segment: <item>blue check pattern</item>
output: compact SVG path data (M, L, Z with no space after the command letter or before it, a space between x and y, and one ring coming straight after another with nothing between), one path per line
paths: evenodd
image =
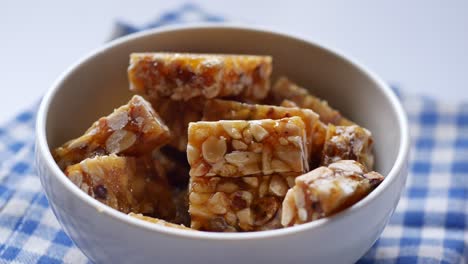
M468 103L453 105L445 104L433 99L419 96L413 97L398 93L409 117L412 142L412 149L410 161L410 173L407 185L396 211L381 237L358 263L468 263L468 255ZM90 262L73 243L60 227L50 208L33 165L35 115L37 111L37 104L0 127L0 263L86 263ZM152 23L138 28L119 22L115 32L118 36L157 26L194 21L222 21L221 17L209 14L194 5L185 5L177 10L167 13Z

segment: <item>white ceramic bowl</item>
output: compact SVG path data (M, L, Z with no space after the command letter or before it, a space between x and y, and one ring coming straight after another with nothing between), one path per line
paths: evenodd
M135 34L110 43L87 56L68 69L51 88L42 101L37 120L36 162L40 178L54 213L66 232L79 248L95 263L286 263L351 263L357 260L367 251L380 235L397 205L406 178L409 141L407 121L402 107L394 94L383 81L360 64L339 53L306 40L269 30L234 26L199 25L188 27L171 27ZM95 120L130 99L126 71L130 53L142 51L169 51L219 53L264 54L272 55L274 59L274 77L282 74L310 89L349 117L372 131L375 139L376 169L386 177L383 183L369 195L350 208L331 217L295 227L270 231L246 233L228 233L193 232L163 227L137 220L104 205L90 197L70 182L54 162L50 150L79 135Z

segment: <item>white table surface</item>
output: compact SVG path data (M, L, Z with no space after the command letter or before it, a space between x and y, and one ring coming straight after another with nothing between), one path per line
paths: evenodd
M342 1L259 1L247 0L223 1L194 1L211 13L223 16L231 21L270 27L305 36L322 44L337 48L362 62L390 82L399 85L407 92L435 96L448 102L468 101L468 1L406 1L402 0L382 1L364 0ZM140 25L153 19L159 14L177 7L188 1L171 0L117 1L107 0L99 1L89 0L71 1L49 0L39 1L8 0L0 2L0 48L2 55L0 66L0 95L2 99L0 106L0 122L6 121L16 113L36 102L63 70L82 56L100 45L109 38L114 23L117 19Z

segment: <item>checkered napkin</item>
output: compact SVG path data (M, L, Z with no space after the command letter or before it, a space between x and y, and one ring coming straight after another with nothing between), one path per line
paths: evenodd
M394 215L380 239L358 263L467 263L468 253L468 104L447 105L430 98L418 97L410 97L399 94L400 98L409 116L413 143L410 164L410 173L405 191ZM50 208L33 165L34 131L35 115L39 106L35 105L30 109L19 114L9 122L0 127L0 263L88 263L89 261L72 242L60 227ZM166 13L162 17L143 28L190 21L222 21L220 17L208 14L193 5L186 5L175 11ZM116 32L120 35L131 33L141 29L120 23Z

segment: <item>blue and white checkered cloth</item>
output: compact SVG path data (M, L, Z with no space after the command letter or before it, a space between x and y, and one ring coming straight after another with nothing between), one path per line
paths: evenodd
M380 238L359 263L468 263L468 103L453 105L445 104L430 98L408 96L400 94L399 96L409 116L412 140L413 144L410 163L410 173L405 191L394 215ZM0 263L86 263L90 262L71 241L61 228L51 210L33 166L34 125L37 105L17 116L11 121L0 127ZM191 21L222 21L220 17L208 14L193 5L186 5L179 9L168 13L144 28ZM131 33L140 29L120 23L117 32L121 35Z

